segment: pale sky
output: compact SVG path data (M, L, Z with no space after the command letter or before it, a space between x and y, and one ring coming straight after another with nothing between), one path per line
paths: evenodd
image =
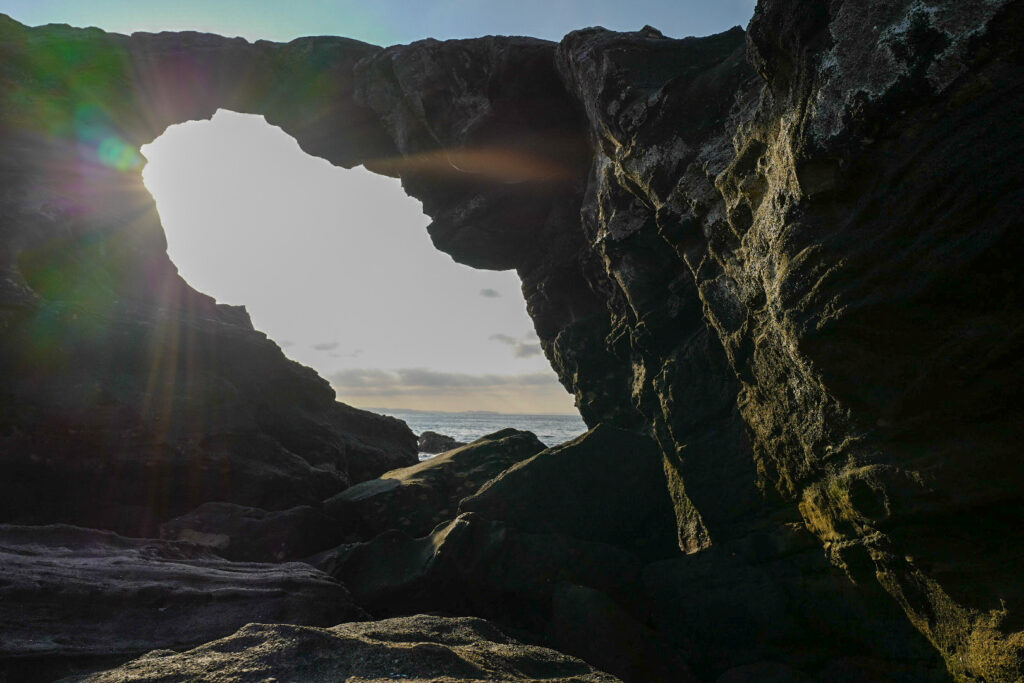
M212 119L173 126L142 151L149 161L142 174L156 200L168 240L169 255L189 284L223 302L246 305L255 326L280 344L288 356L317 370L334 384L340 400L361 406L445 410L490 410L525 413L572 412L572 399L555 379L535 337L515 272L479 271L457 263L431 245L419 202L405 195L396 179L374 175L360 167L349 171L303 153L293 139L258 116L219 111Z
M288 356L313 368L333 383L339 399L356 406L429 410L488 410L512 413L574 413L572 397L559 385L540 349L514 272L479 271L457 264L430 244L419 202L404 195L396 179L373 175L361 168L345 170L303 153L294 140L259 117L220 111L211 120L174 125L142 151L148 160L143 176L157 203L169 243L169 255L189 283L221 302L246 305L256 327L278 342ZM433 37L441 39L496 34L522 34L557 40L570 30L598 24L616 30L636 30L649 23L671 36L705 35L748 23L754 0L519 0L510 3L491 0L292 0L178 0L170 3L139 0L0 0L0 11L25 24L66 23L126 33L138 30L203 30L230 36L283 41L306 35L341 35L383 45Z

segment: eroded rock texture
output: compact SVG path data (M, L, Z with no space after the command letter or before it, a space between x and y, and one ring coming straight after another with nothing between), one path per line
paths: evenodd
M483 680L504 681L549 681L553 683L615 683L618 679L596 670L581 661L547 649L518 643L482 619L420 616L343 624L328 629L289 625L251 624L232 635L186 652L155 651L118 668L82 678L67 679L65 683L150 682L173 680L215 680L262 683L268 680L301 683L331 683L344 680L357 680L369 683L404 679L458 683Z
M0 525L0 556L5 571L0 586L0 676L12 681L52 681L66 669L87 668L140 655L153 649L186 647L227 635L249 622L281 622L320 626L365 617L365 613L353 603L344 587L310 566L298 563L280 564L231 563L189 545L151 540L127 539L111 533L60 525L36 527Z
M414 536L425 536L440 523L454 518L462 500L475 493L486 483L510 467L544 450L544 446L533 433L509 428L482 437L469 444L409 467L387 472L376 479L360 483L325 501L323 508L325 513L336 518L348 529L366 540L387 530L400 530Z
M1021 254L1024 3L1019 0L762 0L747 30L674 41L649 28L626 34L586 28L558 43L499 37L378 48L338 38L308 38L280 46L192 34L116 36L57 27L29 30L7 21L1 25L3 246L2 337L5 465L25 480L64 471L61 430L73 429L75 441L126 439L125 424L173 434L138 410L164 394L141 391L150 376L180 378L151 354L171 339L236 337L232 360L279 353L241 317L176 284L171 306L159 297L175 279L149 199L141 202L133 150L173 122L210 115L218 106L265 115L315 155L397 176L434 220L428 230L437 247L475 268L517 268L542 347L587 420L654 438L662 457L681 556L639 566L630 596L587 578L541 594L546 610L610 603L685 655L700 680L791 674L825 680L1017 680L1024 676L1021 425ZM326 428L340 415L326 387L299 368L275 360L277 370L235 395L212 375L178 397L174 415L224 415L215 434L245 435L248 451L299 454L288 461L302 490L345 486L358 459L338 456L356 442ZM422 539L386 535L345 555L346 576L397 542L409 572L390 586L459 574L460 537L539 538L470 514ZM122 387L94 350L108 332L135 380ZM152 437L102 451L117 470ZM52 350L35 341L49 326L61 331ZM250 395L288 398L254 411ZM83 515L79 488L60 492ZM469 572L491 589L494 573Z

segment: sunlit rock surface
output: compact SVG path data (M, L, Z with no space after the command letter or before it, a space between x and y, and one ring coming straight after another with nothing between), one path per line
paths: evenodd
M517 642L484 620L420 615L379 621L350 623L324 629L290 625L249 624L233 635L186 652L156 651L110 671L64 680L91 683L221 680L242 683L286 682L317 683L356 680L370 683L405 679L457 683L485 680L498 681L549 681L553 683L615 683L618 679L597 670L583 662L551 650Z
M525 38L429 41L383 49L340 38L308 38L281 45L197 34L115 35L57 27L30 29L0 19L0 210L0 352L6 380L0 392L5 519L78 518L98 526L105 511L136 520L165 513L164 484L180 476L201 503L216 476L245 471L236 504L283 507L392 468L384 462L415 442L385 421L337 407L325 383L284 359L244 318L183 287L166 257L161 229L138 179L136 149L174 122L211 115L217 107L264 114L311 154L401 177L407 192L422 201L435 245L472 267L516 268L544 351L591 427L603 423L649 436L657 442L675 515L674 536L683 555L646 565L630 594L584 583L673 647L700 680L784 675L822 680L1017 680L1024 677L1024 551L1021 276L1024 136L1024 4L1021 0L761 1L749 26L707 38L669 39L649 27L632 34L585 28L557 44ZM461 545L404 538L410 564L434 568L431 552ZM541 632L552 638L553 605L577 605L582 593L548 594ZM193 339L209 373L190 373L179 349ZM494 520L460 521L454 529L489 529ZM188 441L198 419L215 425ZM169 474L149 478L146 461Z
M461 447L412 466L384 473L380 478L360 483L325 501L323 508L325 513L336 518L363 539L369 539L384 531L396 529L414 536L425 536L440 523L454 518L463 499L474 494L489 481L510 467L544 450L544 445L530 432L508 428L485 436Z

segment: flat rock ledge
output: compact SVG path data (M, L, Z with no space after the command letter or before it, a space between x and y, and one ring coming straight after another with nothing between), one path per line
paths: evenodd
M189 647L228 635L245 624L256 621L325 625L366 618L366 614L353 603L345 586L303 563L269 564L228 562L197 546L149 539L129 539L106 532L61 525L35 527L0 525L0 635L0 681L51 680L71 672L119 663L155 649Z
M232 635L185 652L158 650L111 670L90 675L63 679L61 683L102 683L219 681L225 683L267 682L324 683L352 680L364 682L401 680L458 683L464 681L532 681L613 683L620 680L594 669L582 661L546 648L526 645L510 639L488 622L477 618L451 618L422 615L374 621L349 623L327 628L286 625L249 624Z

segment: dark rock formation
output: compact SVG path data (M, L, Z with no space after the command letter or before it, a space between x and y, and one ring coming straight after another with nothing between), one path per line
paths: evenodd
M427 430L418 436L418 452L424 453L436 454L466 445L465 443L457 441L452 437Z
M64 683L136 683L176 680L229 680L241 683L262 683L269 680L320 683L348 680L378 682L408 679L467 683L480 680L505 681L550 681L554 683L614 683L617 679L575 659L547 649L519 643L481 619L417 615L380 621L349 623L327 629L287 625L250 624L232 635L187 652L155 651L115 669L82 678L69 679Z
M1 525L0 530L0 560L4 569L0 592L0 678L12 681L51 681L65 671L125 659L156 649L193 645L223 636L252 621L282 622L320 626L363 617L365 613L353 604L344 587L308 565L295 563L278 565L231 563L189 545L151 540L128 539L109 533L61 525L34 527Z
M378 616L439 611L451 614L471 614L493 619L515 632L581 658L619 676L638 681L687 681L689 671L681 654L631 615L637 608L642 562L627 551L607 544L584 541L563 535L526 533L467 512L421 539L396 531L382 534L370 542L343 546L318 558L314 563L353 588L356 602Z
M187 514L160 525L160 535L162 539L199 545L226 559L247 562L280 562L294 560L309 556L345 541L345 535L336 520L324 514L319 507L302 506L274 512L226 503L206 503Z
M415 538L398 531L386 532L368 543L345 545L320 556L314 563L352 587L357 602L380 616L435 610L444 605L448 611L470 613L483 610L493 617L503 616L508 621L535 619L535 606L550 601L555 581L564 580L615 594L624 600L639 580L642 563L634 555L609 545L576 540L564 536L523 533L466 512L424 538ZM494 600L502 593L516 597L505 606Z
M160 227L138 180L134 150L170 123L210 115L218 106L264 115L330 162L397 175L434 221L428 229L436 246L472 267L516 268L544 351L587 420L654 437L661 452L683 555L643 570L643 591L621 599L615 586L586 584L685 654L700 678L767 676L1014 681L1024 677L1022 397L1021 218L1024 201L1024 4L1021 0L761 1L747 30L673 41L650 28L624 35L595 28L571 33L560 43L496 37L379 48L338 38L308 38L281 45L191 34L118 36L59 27L28 29L0 19L0 362L6 376L0 397L4 519L76 519L116 526L185 512L218 491L232 490L231 502L282 509L382 472L413 453L411 435L386 421L338 407L325 384L288 361L235 310L217 306L181 283L166 257ZM403 561L420 568L479 556L444 536L439 557L425 540L401 539ZM517 578L480 579L497 568L469 564L459 571L499 590ZM500 535L494 521L461 519L443 529L482 528L483 541ZM550 544L537 546L536 563L564 557ZM166 487L199 492L186 501L166 495ZM567 593L548 604L578 604L581 594ZM538 630L550 638L551 606Z
M317 502L351 484L416 461L415 437L402 422L336 403L333 389L313 372L285 358L278 346L253 329L244 309L220 305L186 285L166 256L164 237L152 199L140 181L137 146L179 117L156 113L168 93L151 90L159 54L182 79L190 72L178 43L151 36L151 60L123 37L57 27L33 32L0 16L0 213L4 230L0 246L0 365L5 379L0 394L0 446L4 476L0 478L0 521L23 523L67 522L133 534L155 533L158 523L216 499L274 510ZM189 108L189 116L212 113ZM197 51L205 40L193 35Z
M606 543L624 548L648 560L662 559L679 554L674 532L674 517L662 467L660 452L649 438L612 427L601 425L577 439L542 452L508 469L484 485L477 493L462 500L458 511L475 512L489 519L500 520L520 530L535 533L555 533L579 539Z
M324 513L339 520L341 525L366 539L388 530L399 530L414 536L425 536L440 523L454 518L463 499L477 492L479 488L505 470L543 450L544 446L532 433L508 428L483 437L470 444L410 467L387 472L379 478L358 484L324 502ZM324 544L318 551L330 547Z

